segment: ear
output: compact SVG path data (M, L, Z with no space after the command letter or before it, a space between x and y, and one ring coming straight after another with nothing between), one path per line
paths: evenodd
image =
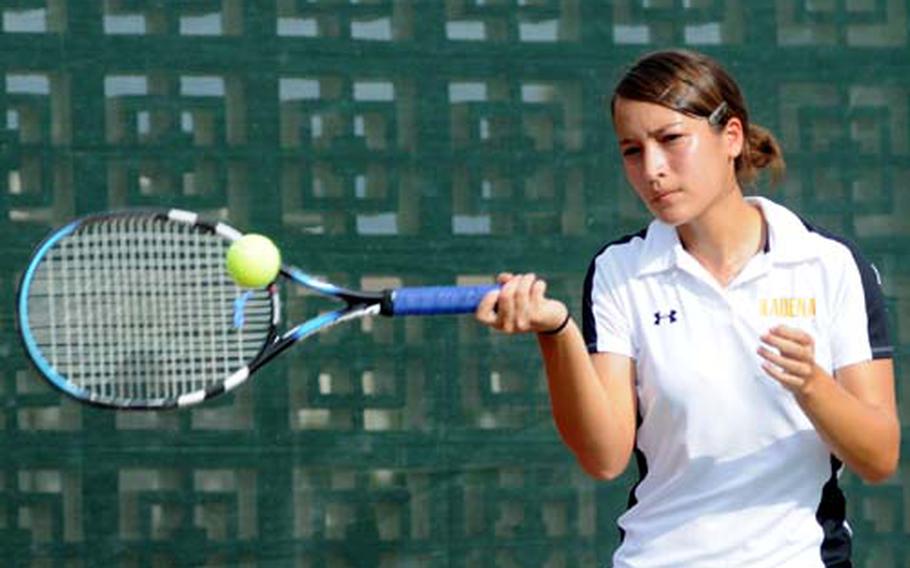
M728 155L732 161L742 154L745 142L745 134L741 120L737 117L733 117L728 120L724 126L722 133L727 150Z

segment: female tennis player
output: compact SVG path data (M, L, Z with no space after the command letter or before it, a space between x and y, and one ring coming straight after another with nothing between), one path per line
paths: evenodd
M851 244L814 226L771 200L743 195L762 168L779 176L785 163L772 134L751 123L739 86L714 59L690 51L661 51L639 59L617 85L610 104L626 178L655 218L644 231L610 242L593 259L585 281L581 330L563 303L546 296L546 283L532 274L500 274L501 290L488 294L476 311L479 321L508 333L537 332L544 362L556 426L584 470L598 478L612 479L622 474L634 453L640 474L627 511L618 519L622 541L614 556L614 567L680 567L799 568L851 566L851 535L838 478L844 464L868 482L880 482L896 472L900 431L895 405L892 358L882 295L876 272Z

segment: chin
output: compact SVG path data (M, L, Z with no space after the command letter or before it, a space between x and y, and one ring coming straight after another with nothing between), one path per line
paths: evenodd
M678 207L666 207L668 208L656 209L651 208L651 212L656 219L668 225L675 227L688 223L692 218L684 208Z

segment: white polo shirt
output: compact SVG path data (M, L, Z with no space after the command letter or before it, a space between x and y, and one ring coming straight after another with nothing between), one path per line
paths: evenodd
M618 521L624 539L614 557L614 567L670 567L805 568L836 566L850 555L850 530L845 521L844 498L836 482L842 464L832 456L790 393L763 372L759 355L760 336L779 323L804 329L814 336L817 363L829 372L861 361L893 355L886 327L883 299L874 269L844 242L809 225L784 207L762 198L748 198L761 208L770 230L765 254L756 255L725 289L682 247L674 228L656 220L643 232L607 245L593 260L585 282L583 328L589 351L619 353L636 361L639 422L635 449L641 477L630 497L630 508Z

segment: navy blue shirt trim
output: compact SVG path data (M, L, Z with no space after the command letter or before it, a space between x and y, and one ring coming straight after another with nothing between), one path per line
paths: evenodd
M832 455L831 460L831 476L822 489L822 496L816 514L816 518L824 533L824 537L821 547L821 558L826 568L852 568L851 558L852 548L852 536L846 525L846 498L838 484L838 473L842 467L842 463Z
M850 250L860 275L864 293L868 324L867 331L873 359L885 359L893 357L894 349L888 326L888 315L885 301L881 288L879 275L874 267L862 254L856 244L845 238L813 225L801 218L805 227L810 231L843 244Z
M596 270L596 259L610 247L627 243L636 238L646 238L647 232L647 227L637 232L623 236L603 246L594 256L589 266L583 285L582 308L582 328L583 336L589 352L596 352L597 340L597 335L596 324L593 314L593 281Z

